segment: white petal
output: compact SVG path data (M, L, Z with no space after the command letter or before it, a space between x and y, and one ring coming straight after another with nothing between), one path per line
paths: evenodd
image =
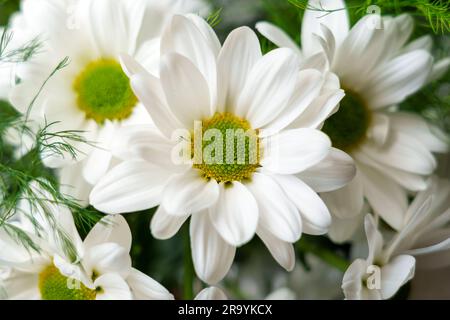
M397 168L393 168L385 165L374 160L363 153L354 150L353 155L357 161L374 168L382 172L404 188L408 190L414 191L418 191L423 190L427 187L427 175L421 175L405 171Z
M224 112L225 110L234 113L236 107L240 92L245 85L246 81L251 70L262 55L258 39L253 31L247 27L241 27L231 32L225 42L218 58L218 111Z
M449 147L444 138L445 134L438 128L430 124L423 118L416 114L405 112L395 112L388 115L394 129L419 141L427 148L431 151L436 152L448 152Z
M274 258L282 267L288 271L293 271L295 264L295 253L293 245L291 243L283 241L278 238L263 228L258 228L257 233Z
M212 179L209 181L203 178L197 170L190 170L186 174L174 176L164 189L163 196L161 204L166 212L171 215L182 217L188 214L194 213L212 206L216 203L219 196L219 187L216 181Z
M111 273L110 274L106 274L99 277L95 282L95 287L102 289L97 295L95 300L132 300L133 296L131 291L128 285L124 279L117 274Z
M0 296L3 296L3 290L8 300L41 300L41 295L39 291L39 282L38 275L34 273L28 273L17 271L10 271L9 273L3 281L0 280L0 284L2 285Z
M118 243L104 243L90 248L85 254L83 258L83 266L88 274L96 273L99 275L103 275L109 273L117 273L124 277L128 276L131 270L131 260L128 249L121 246Z
M339 89L339 82L337 88L323 93L317 98L313 101L311 105L290 125L290 128L320 128L323 124L327 118L328 118L336 111L339 106L340 101L345 97L345 92ZM336 77L335 75L332 76Z
M381 113L374 113L371 120L371 124L366 134L367 138L369 139L379 146L383 146L386 142L388 138L389 134L390 126L390 119L388 116Z
M103 218L94 226L86 237L84 241L84 248L87 250L92 247L105 243L115 243L121 246L128 252L130 251L132 242L132 238L131 231L126 220L122 216L118 215L116 216L107 216Z
M255 234L259 217L257 203L251 192L244 185L236 181L231 184L220 184L220 195L215 207L210 210L210 218L212 223L219 234L229 243L234 246L240 246L251 240Z
M334 191L321 194L322 197L331 212L338 217L342 219L347 219L356 217L360 214L364 204L364 195L363 186L360 175L358 173L353 180L347 185L340 189Z
M366 15L356 23L340 46L338 47L332 67L333 72L339 75L341 81L346 89L351 89L357 92L366 92L359 89L367 83L367 77L361 77L361 74L369 74L375 67L380 65L379 61L383 55L385 35L385 30L382 28L377 28L372 25L376 17L372 15Z
M271 23L263 21L265 22L258 22L255 27L262 35L276 45L281 48L286 47L284 48L289 48L295 51L298 55L302 55L299 47L282 29Z
M160 74L161 72L161 80L167 101L174 115L183 123L184 128L194 128L194 121L199 121L212 115L212 111L210 108L210 94L206 80L192 62L183 56L173 53L164 56L162 60Z
M389 264L384 266L381 270L382 279L381 280L381 291L383 299L389 299L407 282L414 277L415 269L415 258L411 256L406 255L402 255L394 258Z
M70 197L78 202L82 206L87 208L89 200L89 195L93 187L93 186L88 183L80 173L82 170L83 162L80 162L72 166L62 167L58 172L61 193L68 197Z
M446 73L447 72L450 65L450 58L445 58L436 62L433 66L431 73L429 77L428 82L431 82L436 81L442 78Z
M200 72L208 85L211 93L211 102L214 106L216 97L217 76L215 51L217 50L216 45L210 41L211 37L205 37L206 34L203 27L199 29L198 24L191 19L180 15L176 15L171 19L170 27L166 29L161 41L161 54L165 55L169 53L177 53L189 59Z
M297 57L291 49L282 48L271 51L258 61L248 76L247 81L241 92L238 102L236 113L238 116L242 116L249 120L253 128L257 129L262 127L271 121L285 108L291 97L295 88L298 70L299 62Z
M323 24L330 29L334 36L338 45L343 42L344 38L347 36L349 28L349 19L345 4L342 0L321 1L317 0L310 0L308 3L308 7L304 15L302 25L302 32L301 36L302 42L302 47L306 55L309 56L320 50L320 47L313 37L314 34L322 35L320 25ZM321 9L332 10L336 10L326 15ZM316 11L311 9L316 8Z
M160 284L148 276L138 270L133 268L130 274L127 278L126 281L128 284L135 300L172 300L174 299L173 295L169 292Z
M219 40L213 28L202 18L199 15L190 13L191 14L186 14L185 17L186 17L192 21L206 39L209 45L214 54L214 56L218 56L221 48L221 45Z
M367 261L360 259L356 259L350 266L345 273L343 279L342 284L342 288L346 299L351 300L359 300L363 299L363 289L364 291L363 282L364 276L366 275L367 269Z
M420 143L412 136L399 132L393 132L390 137L390 139L386 145L382 147L372 144L365 144L360 147L361 152L382 165L395 168L416 174L427 175L431 174L435 170L437 165L434 157L428 149Z
M295 176L283 175L273 175L273 177L281 187L289 199L298 209L301 215L304 233L317 235L326 233L331 223L331 217L327 208L320 197L306 184Z
M177 216L171 215L166 212L161 205L157 210L152 219L150 226L152 234L154 237L160 240L164 240L172 238L179 230L181 227L189 217L189 215L181 216Z
M371 108L375 109L390 106L402 102L410 95L417 91L427 82L432 66L433 58L427 51L421 50L416 50L397 57L377 68L373 73L367 84L361 91L368 102Z
M322 88L323 82L323 76L319 71L312 69L307 69L299 71L294 93L285 109L272 121L261 130L260 137L264 137L266 132L270 134L276 133L283 129L293 122L318 96Z
M152 208L160 203L164 186L171 174L160 168L144 161L129 161L121 164L114 168L107 174L103 177L93 190L90 196L90 203L100 211L110 214L116 214L128 212L133 212Z
M229 244L218 234L213 225L212 225L207 212L202 212L192 216L190 224L191 248L193 261L196 272L200 279L210 284L214 284L222 280L228 272L233 262L235 254L235 247Z
M216 287L210 287L202 290L195 298L195 300L226 300L228 299L224 292L220 289Z
M275 173L284 174L293 174L301 172L316 165L328 155L331 149L331 140L323 133L313 129L301 128L303 129L295 129L284 131L279 134L269 137L263 141L263 158L260 163L264 169Z
M405 190L396 183L379 171L363 165L359 165L359 169L361 174L365 196L369 202L375 213L382 217L391 227L398 230L403 226L404 218L407 208L407 195Z
M252 182L247 185L257 202L259 211L259 226L263 228L281 240L292 243L296 242L300 239L302 232L302 221L297 208L285 193L284 189L275 181L281 181L286 188L286 183L294 184L291 180L287 180L289 176L284 181L282 177L278 179L263 174L255 173L252 178ZM304 205L303 209L309 205Z
M159 80L147 73L140 73L131 77L131 85L136 95L143 104L157 127L167 138L170 138L173 132L177 129L182 128L182 124L175 116L167 103L163 89Z
M112 158L112 156L110 148L110 144L114 139L115 132L117 127L114 123L106 122L99 131L96 141L92 141L97 145L92 151L89 155L84 162L84 166L82 174L85 178L90 184L95 185L105 173L106 173L110 166Z
M378 259L379 259L382 252L383 246L383 239L382 235L378 229L377 224L374 219L372 215L366 215L364 222L365 231L368 243L369 253L367 261L370 263L374 263Z
M327 157L316 165L296 175L314 190L317 192L330 192L341 188L348 184L356 176L356 167L352 158L344 152L336 148L332 148L331 151Z

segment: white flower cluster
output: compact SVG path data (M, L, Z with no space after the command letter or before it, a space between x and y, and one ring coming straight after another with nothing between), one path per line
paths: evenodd
M6 72L21 80L17 85L0 83L0 90L21 113L34 101L29 117L37 126L54 122L53 130L77 130L88 143L76 142L77 158L62 153L41 155L45 165L57 171L62 191L106 214L82 242L69 209L55 204L49 207L75 248L73 256L63 251L51 225L45 222L41 209L24 204L11 222L39 244L41 250L31 253L16 243L7 232L0 231L0 277L8 299L170 299L174 297L158 283L130 265L131 232L122 214L158 207L151 223L151 235L160 240L172 238L185 223L189 223L192 258L197 276L208 285L216 285L228 274L238 248L258 236L278 263L288 271L293 271L296 259L293 245L304 235L327 235L338 244L350 240L364 222L369 248L368 259L354 261L345 274L342 286L346 299L389 299L413 276L416 265L450 265L450 183L431 177L438 165L433 153L449 151L444 134L417 115L399 111L397 105L446 72L450 59L434 61L428 36L408 43L414 27L411 16L382 17L374 28L372 15L364 17L351 27L343 0L330 0L319 3L329 14L307 9L302 21L302 49L279 28L267 22L257 23L256 30L279 47L263 55L257 34L248 27L237 28L221 43L212 27L198 13L208 11L200 0L25 0L10 24L17 42L25 42L37 36L43 40L41 51L24 63L7 65ZM226 298L216 287L200 293L199 298ZM49 74L65 56L71 62L49 79ZM41 227L30 224L29 215L40 217ZM409 196L417 196L409 206ZM311 0L310 5L318 5L318 0Z

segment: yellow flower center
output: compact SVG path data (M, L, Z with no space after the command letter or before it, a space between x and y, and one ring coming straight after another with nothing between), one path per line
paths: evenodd
M92 119L101 124L106 120L122 120L129 117L138 101L131 88L129 79L123 71L120 64L115 59L100 59L89 63L81 73L76 78L74 82L73 87L77 95L77 104L80 109L85 112L87 118Z
M38 284L42 300L95 300L98 290L92 290L83 285L82 283L62 275L58 269L53 265L43 270L39 275Z
M192 155L194 160L194 168L199 169L206 179L214 179L218 182L228 183L234 181L241 181L250 179L253 173L260 167L259 163L260 159L260 140L258 136L258 131L251 128L249 122L234 115L229 113L216 113L212 118L202 121L201 131L194 132L194 140L192 141L193 149Z

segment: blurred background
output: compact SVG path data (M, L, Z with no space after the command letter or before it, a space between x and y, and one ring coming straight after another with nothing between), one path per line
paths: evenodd
M356 252L366 249L351 244L335 245L325 237L309 237L304 235L296 246L298 260L296 268L292 273L286 273L272 258L260 241L256 239L239 250L231 272L221 285L230 297L241 299L260 299L269 296L273 298L320 299L338 299L343 298L340 287L343 274ZM189 266L186 244L183 238L188 238L188 230L186 225L183 231L169 241L158 241L153 239L149 231L149 225L154 209L126 216L134 236L132 254L134 266L162 283L179 298L191 298L191 288L186 288L186 280L185 266ZM232 29L244 25L254 28L256 22L263 20L273 22L282 28L300 45L300 27L306 1L294 0L204 0L206 5L210 6L212 14L209 19L222 41ZM379 1L347 1L352 23L364 15L370 5L378 5L382 15L395 15L407 12L415 16L416 24L413 39L429 33L434 39L434 55L438 58L450 56L450 17L448 1ZM419 113L441 128L446 135L450 135L450 75L448 74L442 79L432 84L400 105L401 109ZM412 297L416 298L425 297L427 293L432 297L450 297L450 289L442 277L450 278L450 272L445 272L435 281L427 275L418 275L412 284L403 289L396 298ZM20 0L0 0L0 26L7 26L10 16L20 8ZM447 155L440 158L439 176L450 178L450 159ZM261 37L262 50L267 51L273 49L273 45ZM11 111L4 102L0 102L0 117ZM204 285L198 281L194 281L194 292L199 292ZM40 176L52 173L43 169L33 174ZM361 232L355 242L360 238L363 247L365 244L365 235ZM432 287L434 292L421 290L426 286ZM88 228L82 228L81 232L86 234ZM0 144L0 148L8 148L4 144Z

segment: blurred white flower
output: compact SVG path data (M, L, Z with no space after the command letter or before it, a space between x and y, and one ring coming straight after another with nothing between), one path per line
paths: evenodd
M67 140L62 141L71 144L78 152L76 159L70 154L46 154L42 156L46 165L55 168L60 168L62 191L87 203L87 195L92 187L114 162L109 148L117 129L127 124L152 123L147 113L132 92L127 75L123 72L119 60L119 54L129 53L148 69L157 73L159 54L159 37L168 19L175 13L190 12L185 10L200 10L201 1L195 0L139 0L135 1L119 0L24 0L21 5L21 11L13 16L11 24L15 42L25 42L36 37L41 41L42 47L29 61L19 64L14 73L21 83L11 89L10 100L18 110L25 113L35 97L39 93L30 113L29 120L40 126L52 124L48 129L51 133L66 131L75 131L84 137L89 143ZM50 74L65 57L69 57L69 63L46 81ZM63 138L49 136L47 143L61 142Z
M427 177L436 169L436 161L431 152L445 152L449 148L442 138L444 134L417 115L399 111L396 106L431 81L443 76L450 63L450 57L435 63L430 53L432 44L431 37L425 36L407 44L413 29L413 18L404 14L393 18L370 15L362 17L351 30L345 3L341 0L311 0L303 18L301 34L302 44L301 50L280 28L266 22L257 24L257 29L266 37L279 46L291 48L308 61L328 61L328 69L337 74L346 93L338 111L324 123L323 131L329 135L335 147L348 152L355 160L358 171L355 179L339 191L321 194L334 217L332 222L339 224L340 233L331 233L333 240L340 242L350 239L359 215L363 213L364 197L368 201L373 210L395 229L400 230L404 225L408 191L425 190ZM334 11L325 14L320 8Z
M277 261L287 270L292 270L295 260L292 244L298 240L303 232L316 235L326 233L331 222L328 210L316 193L316 189L336 190L353 178L355 169L351 159L343 152L333 149L327 136L315 129L314 123L322 122L328 115L325 109L330 100L319 98L325 86L338 103L342 93L338 86L329 83L330 76L313 69L299 70L299 61L291 49L279 49L263 56L256 34L245 26L232 31L222 47L212 28L197 15L174 16L161 41L162 58L160 78L153 77L140 65L128 56L122 56L135 93L146 107L156 125L157 130L145 126L129 128L122 131L115 156L125 161L113 169L97 184L90 196L90 203L102 211L115 214L137 211L160 205L151 223L152 234L158 239L170 239L192 214L190 223L192 255L197 275L207 283L216 283L226 275L234 259L235 249L251 240L256 233L263 241ZM224 158L226 151L210 163L205 156L196 162L196 141L200 141L200 150L207 139L202 133L215 132L221 134L227 130L249 132L254 141L239 149L230 162ZM173 162L173 154L181 139L184 144L195 149L186 152L187 160L183 166ZM238 164L235 157L242 155L245 160ZM203 127L196 133L195 121Z
M440 180L436 178L432 178L430 185L425 191L419 192L405 214L406 224L385 246L382 235L378 229L371 215L366 216L365 226L369 249L369 256L366 260L358 259L352 263L344 276L342 288L347 299L389 299L408 281L414 276L415 268L436 269L441 269L450 265L450 231L448 227L450 220L450 182L446 180ZM376 282L377 272L380 280L378 288L372 280Z
M129 253L131 246L131 232L124 218L120 216L107 216L94 226L83 242L76 229L71 212L67 208L44 201L42 207L26 210L26 206L17 214L20 218L11 224L26 234L39 247L38 251L27 248L15 240L3 227L0 231L0 244L2 248L0 255L0 260L5 269L1 277L5 298L10 299L75 300L93 300L154 299L173 299L172 295L157 282L132 267ZM55 226L45 215L52 215L62 233L55 232ZM32 213L34 220L28 218ZM72 250L68 250L70 242Z

